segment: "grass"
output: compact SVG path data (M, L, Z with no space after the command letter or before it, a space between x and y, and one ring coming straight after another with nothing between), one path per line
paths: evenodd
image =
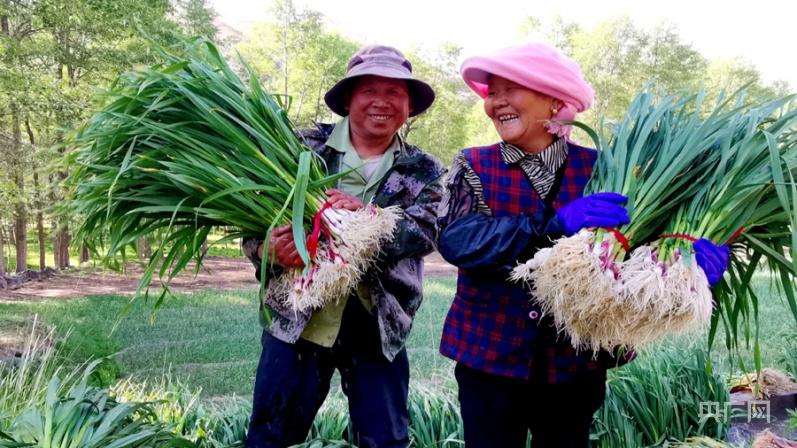
M128 299L120 296L100 296L78 299L0 304L0 328L22 328L36 313L46 322L56 327L61 334L71 328L72 332L64 345L78 363L90 357L103 357L117 354L98 369L108 382L117 376L130 375L153 378L169 371L214 396L232 394L249 396L260 348L259 343L260 328L257 322L257 303L255 291L222 291L206 290L191 294L181 294L165 303L154 324L150 324L149 305L137 302L113 335L109 333L111 325ZM453 295L455 280L428 280L425 285L426 299L416 318L408 345L413 379L435 388L453 388L452 362L438 354L439 339L443 321ZM765 276L756 280L756 288L761 297L761 340L763 365L780 367L790 371L795 369L788 342L795 331L795 325L780 294L771 292ZM723 373L738 369L737 365L728 363L722 340L718 340L714 352L714 368ZM752 350L743 353L746 366L752 366ZM673 339L672 344L688 343L691 338L683 337Z
M120 376L131 375L142 380L158 378L165 372L170 372L179 379L202 388L206 395L250 395L260 350L259 340L260 328L257 319L257 302L255 290L233 291L207 290L191 294L181 294L165 302L154 323L150 324L150 307L142 302L136 303L114 333L110 334L111 325L129 299L121 296L98 296L78 299L0 304L0 328L20 328L35 314L61 332L71 328L71 333L65 343L65 349L77 363L92 357L111 357L98 368L99 381L105 384ZM438 354L437 350L443 317L448 308L454 285L453 280L427 282L427 299L417 316L408 348L414 378L423 378L434 386L451 385L452 363Z
M180 379L202 388L211 395L223 395L237 393L249 393L259 352L258 340L257 303L254 290L237 292L213 291L181 295L166 303L154 324L150 324L150 309L148 303L136 303L114 333L110 333L112 324L130 298L118 296L99 296L69 300L15 303L0 306L0 328L10 324L17 326L32 314L38 314L45 321L62 331L73 328L64 345L64 351L77 362L92 357L111 357L98 368L100 382L106 385L119 376L132 375L142 380L154 379L171 370Z
M161 448L165 447L200 448L241 448L249 412L249 404L240 400L229 400L225 403L203 405L199 400L199 393L169 376L164 376L160 382L140 383L130 380L121 381L108 388L93 387L88 384L98 361L73 366L65 364L60 350L48 343L49 335L38 335L34 330L20 357L0 363L0 447L19 448L24 446L53 447Z
M109 329L117 314L127 302L127 298L115 296L0 304L0 334L9 329L22 329L34 314L54 327L59 335L71 331L60 348L76 366L91 357L108 357L98 368L93 379L93 384L112 385L118 378L131 377L137 382L155 384L167 377L193 390L201 388L205 403L237 397L249 398L260 351L256 291L204 291L193 294L182 294L164 304L154 324L150 324L150 306L142 303L136 304L114 333L109 335ZM594 432L602 438L598 446L611 446L616 440L635 441L665 440L675 434L723 434L723 428L701 428L693 421L697 402L707 399L722 401L716 386L738 367L728 363L720 340L712 355L714 368L720 379L718 384L702 372L699 356L705 337L674 337L642 355L627 368L613 371L610 381L610 394ZM426 299L417 316L408 346L415 403L424 405L414 411L413 430L419 446L421 440L450 440L444 446L459 446L459 419L446 410L456 403L453 363L437 353L442 324L456 286L453 280L427 280L425 285ZM771 292L767 277L756 278L756 288L761 298L762 364L797 373L797 345L792 338L796 330L787 306L777 292ZM335 388L312 432L316 439L333 439L345 425L345 407L340 390ZM433 426L419 417L427 414L440 419L440 426ZM752 350L742 354L751 366ZM680 405L675 413L664 411Z
M797 374L797 367L791 367L790 360L784 358L791 349L793 354L797 347L797 325L786 301L776 282L772 281L768 275L760 274L753 279L754 290L761 300L759 308L761 358L763 367L777 367ZM719 330L715 344L713 360L715 369L724 374L730 373L739 369L739 363L737 359L730 357L724 346L723 331ZM754 370L753 338L751 334L747 342L743 344L744 338L740 338L740 347L741 361L748 371ZM797 354L791 355L797 357Z

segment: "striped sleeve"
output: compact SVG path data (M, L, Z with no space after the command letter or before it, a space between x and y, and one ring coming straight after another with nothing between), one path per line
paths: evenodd
M459 153L454 159L445 181L445 189L438 213L438 224L440 229L444 228L451 222L458 218L471 213L479 213L492 217L492 212L485 202L482 183L478 175L468 163L463 154Z

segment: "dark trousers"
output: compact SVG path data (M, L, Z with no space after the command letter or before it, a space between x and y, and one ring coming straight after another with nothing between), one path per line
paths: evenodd
M340 371L342 389L348 400L353 444L363 448L378 447L382 448L407 447L409 443L408 385L409 379L409 367L406 351L402 350L391 363L382 354L376 318L367 312L357 299L350 299L345 310L339 336L333 348L325 348L304 340L291 344L280 341L267 333L263 333L263 348L257 372L254 392L253 411L246 443L247 448L282 448L305 442L315 416L327 395L334 370Z
M524 448L529 430L532 435L532 448L584 448L589 446L589 431L594 413L599 409L605 397L605 370L585 378L564 384L548 385L498 376L457 364L455 374L459 388L459 398L464 427L465 448Z

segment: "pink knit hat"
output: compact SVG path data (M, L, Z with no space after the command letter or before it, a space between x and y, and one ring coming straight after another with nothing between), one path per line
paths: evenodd
M489 75L496 75L512 81L530 89L560 100L565 106L551 119L566 121L574 119L577 113L585 111L592 105L594 94L592 87L583 79L580 67L577 63L554 48L540 42L502 49L485 56L476 56L465 59L461 67L461 74L467 85L483 98L487 96L487 84ZM549 122L546 126L551 133L564 137L569 137L572 126Z

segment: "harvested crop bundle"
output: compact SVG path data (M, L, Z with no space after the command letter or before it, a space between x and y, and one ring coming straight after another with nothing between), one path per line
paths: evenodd
M327 206L325 192L342 174L329 177L320 157L304 146L279 104L262 88L256 75L247 67L249 82L245 83L233 72L210 41L199 41L183 49L184 57L157 47L164 62L160 65L123 74L108 91L106 104L77 132L72 144L77 148L69 157L75 168L67 183L73 188L72 212L82 219L75 237L111 263L140 237L157 236L160 241L146 268L136 294L147 291L156 272L164 289L154 306L160 306L172 278L194 259L198 270L203 256L202 245L211 229L222 226L230 232L222 241L250 236L268 237L275 226L285 222L292 222L293 236L305 268L290 270L273 280L290 293L285 295L291 307L300 310L317 307L350 291L376 254L380 243L392 237L398 217L397 210L370 207L354 212L333 210Z
M647 88L635 99L623 120L615 125L609 137L604 130L601 137L587 128L600 150L590 183L584 193L617 192L627 196L630 223L618 229L592 229L558 240L553 247L539 250L532 259L513 270L512 280L527 282L543 311L552 315L559 330L567 332L576 348L596 350L622 346L638 349L667 335L702 329L713 323L716 329L719 313L738 314L738 308L749 305L749 280L762 255L780 254L769 267L782 270L783 285L792 291L791 280L795 271L784 247L793 246L791 226L793 214L794 187L788 190L782 181L797 172L794 128L797 112L789 108L791 97L769 102L745 100L743 91L705 111L702 95L659 96ZM695 260L695 247L704 245L732 259L729 280L708 277ZM710 283L720 282L713 297ZM730 255L724 245L731 245Z

